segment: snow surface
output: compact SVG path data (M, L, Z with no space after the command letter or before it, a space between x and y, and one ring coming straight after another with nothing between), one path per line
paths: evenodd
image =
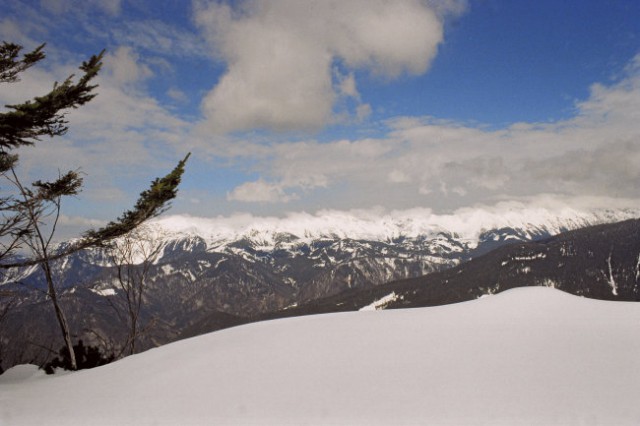
M117 293L115 289L113 288L108 288L104 289L89 289L93 292L101 296L115 296Z
M564 425L569 424L640 425L640 341L638 331L640 304L598 301L571 296L551 288L521 288L470 302L439 307L375 312L359 312L295 318L246 325L167 345L96 369L50 377L30 366L17 366L0 376L0 424L7 425L259 425L336 425L417 424L440 425Z
M359 309L359 311L374 311L383 309L387 305L392 302L398 300L398 295L394 292L393 292L385 296L380 299L376 300L370 304Z

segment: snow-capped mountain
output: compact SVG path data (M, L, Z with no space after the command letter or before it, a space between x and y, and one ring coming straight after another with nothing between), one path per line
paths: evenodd
M141 322L154 324L153 333L148 333L140 347L146 348L172 341L178 336L198 333L204 322L208 330L225 327L265 314L341 293L346 290L374 288L385 283L422 276L451 268L506 244L543 239L563 231L640 216L640 211L603 211L583 212L570 209L502 209L490 210L465 210L453 215L436 215L426 208L386 214L330 212L315 215L299 214L281 218L255 218L248 216L208 219L180 216L168 216L151 222L141 232L131 262L140 264L144 260L143 252L158 252L150 260ZM114 316L114 307L122 302L122 293L115 280L116 271L109 253L98 249L82 251L57 263L57 275L72 328L86 343L97 344L107 336L117 339L121 318ZM24 288L44 288L39 268L31 268L6 278L4 288L25 294L4 327L12 337L12 347L21 347L15 341L44 341L55 351L59 346L46 296L37 292L26 292ZM46 351L36 355L35 350L13 356L47 356ZM42 329L45 335L36 336Z
M226 283L258 284L254 291L260 292L260 287L273 287L273 291L297 303L338 293L345 289L366 287L410 277L414 277L449 268L507 243L540 239L565 231L601 223L613 222L640 216L640 211L604 211L582 212L566 208L558 211L542 209L514 210L509 211L467 210L454 215L435 215L430 210L419 209L388 214L326 212L317 215L299 214L280 219L250 217L206 219L183 216L170 216L153 222L147 229L149 242L162 245L161 255L154 261L166 276L180 274L193 281L206 276L212 278L235 273ZM244 315L271 309L283 300L255 308L244 304L230 303L222 297L218 310ZM186 255L199 257L196 263L185 261Z
M400 279L420 276L454 266L507 243L540 239L565 231L595 224L613 222L640 216L640 211L613 211L603 210L587 212L567 208L557 209L495 209L460 210L454 215L437 215L425 208L384 214L328 211L317 215L293 214L284 218L257 218L246 216L208 219L185 216L170 216L153 221L143 229L130 261L139 264L144 258L143 254L157 250L158 255L153 257L152 281L160 286L166 284L183 288L187 282L196 291L213 286L219 289L214 294L204 295L189 294L197 305L213 303L216 310L245 316L341 292L346 289L368 287ZM100 291L113 288L110 273L112 263L109 255L102 250L87 250L62 260L58 265L61 287L95 287ZM34 287L45 287L38 267L17 273L20 281ZM5 282L17 281L16 276L7 276ZM226 295L218 291L225 286L230 288ZM260 303L252 299L251 295L259 295ZM244 303L233 295L237 290Z
M494 208L462 209L450 214L435 214L429 209L415 209L386 213L363 211L323 211L315 215L303 213L290 214L282 218L243 215L213 218L201 218L181 215L162 217L151 224L157 237L182 239L186 236L198 237L205 242L209 250L220 251L239 241L248 242L254 250L266 252L282 249L290 249L301 244L309 244L319 240L355 240L389 242L405 239L435 240L441 235L449 235L471 248L489 237L488 233L509 229L519 233L520 239L532 239L541 234L553 235L569 229L574 229L599 223L615 222L639 216L640 210L604 210L584 211L566 207L556 209L525 207L521 205L500 205Z
M588 227L570 231L542 240L506 245L455 267L425 276L407 279L377 286L369 289L356 289L266 315L262 319L345 311L374 310L434 306L461 302L483 297L516 287L535 286L553 287L575 295L604 300L640 301L640 218L625 221Z

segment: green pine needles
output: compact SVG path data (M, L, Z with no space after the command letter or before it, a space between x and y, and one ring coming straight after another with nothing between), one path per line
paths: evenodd
M0 269L33 265L44 261L41 256L21 262L4 261L13 250L24 245L20 238L32 235L32 228L52 210L47 208L48 203L58 208L62 197L76 195L81 191L83 180L78 171L70 171L61 175L57 180L50 182L36 181L29 187L21 183L15 170L19 157L15 149L35 144L44 137L63 136L68 130L68 122L65 117L66 111L80 107L93 99L98 94L94 92L98 86L92 83L103 65L104 50L83 63L79 68L81 72L77 82L73 74L61 83L55 83L50 92L20 104L6 106L7 111L0 113L0 173L16 188L19 195L6 196L0 200L0 218L4 223L0 224L0 244L4 250L0 250ZM152 182L150 188L142 192L134 207L121 215L118 219L99 229L86 231L82 237L64 251L50 256L51 261L88 247L101 246L131 231L143 223L167 210L176 196L185 165L190 155L189 153L169 174ZM0 46L0 83L13 83L18 81L21 73L45 58L44 44L20 57L22 46L4 41ZM28 209L32 210L36 217L29 218Z

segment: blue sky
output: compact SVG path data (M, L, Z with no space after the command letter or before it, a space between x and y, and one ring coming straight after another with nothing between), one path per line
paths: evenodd
M608 1L418 0L379 1L373 0L189 1L65 0L19 1L1 0L0 36L30 48L47 41L47 60L24 76L20 84L0 87L0 100L4 105L41 93L70 73L88 55L107 49L98 96L90 105L70 114L72 130L65 137L22 152L22 172L35 179L57 174L58 170L81 168L86 173L84 194L65 205L65 222L69 227L96 224L114 217L131 204L152 178L163 174L188 152L193 152L182 189L171 211L199 216L222 216L243 212L258 216L329 210L378 209L387 211L426 207L443 212L512 200L529 204L559 203L587 208L638 206L640 171L640 2L633 0Z

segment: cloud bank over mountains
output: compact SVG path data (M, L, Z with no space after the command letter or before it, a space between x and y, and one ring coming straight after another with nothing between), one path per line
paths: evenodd
M203 216L239 214L284 216L294 211L313 213L324 210L381 209L388 212L422 207L445 213L479 205L492 205L511 200L535 204L553 199L579 207L633 206L640 196L640 54L612 68L609 77L594 81L584 97L575 99L569 116L544 122L472 123L437 113L395 114L383 111L391 101L364 89L373 81L380 88L428 77L446 45L451 21L482 10L463 1L373 0L334 1L250 0L236 2L196 0L180 10L183 22L173 22L148 13L161 7L114 2L73 8L64 0L47 5L11 3L0 23L0 38L24 44L27 49L47 40L47 61L24 74L22 83L0 86L0 103L12 104L44 92L71 73L89 55L107 47L104 70L99 78L98 97L88 105L69 114L71 130L64 138L40 144L21 153L21 166L36 179L81 166L86 173L87 190L78 202L71 200L68 217L81 223L112 219L128 206L151 178L164 173L189 151L194 152L174 212Z

